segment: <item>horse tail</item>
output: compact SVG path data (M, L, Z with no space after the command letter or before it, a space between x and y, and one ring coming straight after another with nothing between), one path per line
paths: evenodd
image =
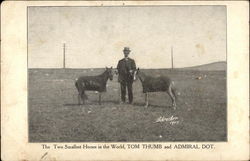
M79 93L79 88L77 80L79 79L76 79L75 84L75 86Z
M88 99L88 97L85 93L84 86L82 83L79 83L78 79L76 79L75 84L76 87L78 91L79 95L85 99Z
M175 89L174 82L172 80L171 85L171 90L174 95L177 101L176 87Z
M80 95L81 93L82 95L83 89L83 85L80 83L79 82L77 78L75 81L75 86L77 89Z

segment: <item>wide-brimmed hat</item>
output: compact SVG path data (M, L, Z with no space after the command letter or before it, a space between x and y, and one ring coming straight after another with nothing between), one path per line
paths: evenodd
M123 51L131 51L129 47L124 47Z

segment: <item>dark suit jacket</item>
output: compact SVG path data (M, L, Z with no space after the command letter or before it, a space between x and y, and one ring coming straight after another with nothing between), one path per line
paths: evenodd
M135 70L136 69L136 65L134 60L130 58L127 59L127 60L125 58L121 59L118 63L117 68L119 76L118 75L118 80L119 82L128 81L133 81L133 77L130 73L129 71L131 70Z

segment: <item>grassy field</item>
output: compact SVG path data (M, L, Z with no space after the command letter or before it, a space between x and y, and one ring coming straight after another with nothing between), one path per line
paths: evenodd
M144 70L145 74L158 75L169 75L174 81L179 94L177 102L177 110L171 108L171 101L169 97L166 93L150 93L149 98L150 107L144 109L144 97L139 80L134 83L134 105L125 104L121 105L118 103L119 97L119 85L115 76L113 81L108 81L107 92L103 96L103 104L98 106L98 94L94 92L88 92L89 102L87 105L77 106L77 92L74 85L74 79L81 75L94 75L99 74L105 69L29 69L29 90L28 97L29 105L28 109L29 113L29 142L98 142L117 141L122 142L131 141L161 141L227 141L227 134L226 79L226 71L199 71L177 70ZM160 122L156 122L159 117L165 118ZM168 119L172 117L173 121Z

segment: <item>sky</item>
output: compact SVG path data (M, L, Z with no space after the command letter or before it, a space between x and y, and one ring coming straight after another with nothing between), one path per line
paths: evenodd
M28 68L63 68L63 45L65 42L65 52L66 68L102 68L106 66L111 66L116 67L119 60L123 58L123 47L128 46L131 50L130 57L134 59L138 67L145 68L171 68L171 48L173 48L174 64L175 68L187 67L205 64L220 61L226 61L226 6L160 6L128 7L121 7L28 7Z

